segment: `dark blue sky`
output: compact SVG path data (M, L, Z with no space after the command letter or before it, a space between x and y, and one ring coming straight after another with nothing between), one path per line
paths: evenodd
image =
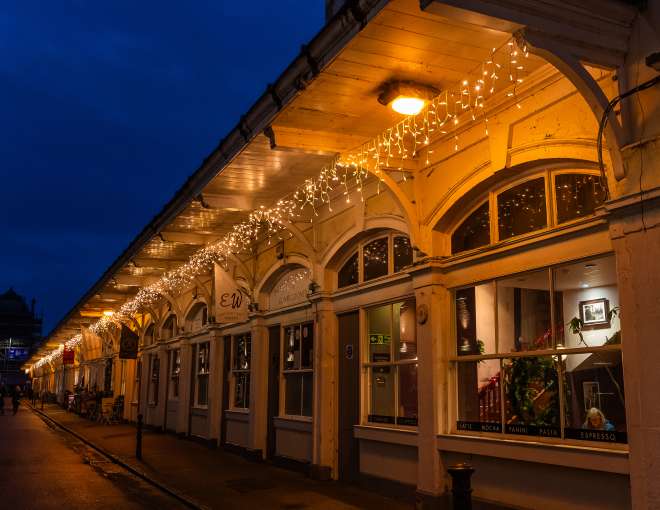
M45 315L45 334L93 283L208 155L265 88L276 77L323 24L324 0L178 1L132 0L58 1L6 0L0 3L0 178L0 293L10 286L29 298L35 296Z

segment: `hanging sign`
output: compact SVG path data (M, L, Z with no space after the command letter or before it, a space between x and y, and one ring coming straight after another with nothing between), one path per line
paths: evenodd
M120 344L119 359L137 359L138 344L139 336L136 334L126 326L122 325L120 340Z
M237 284L231 274L216 263L215 268L215 285L216 295L215 318L216 322L221 324L243 322L248 320L248 314L249 294L245 289Z

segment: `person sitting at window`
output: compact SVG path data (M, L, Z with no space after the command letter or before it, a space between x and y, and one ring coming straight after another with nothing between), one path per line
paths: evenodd
M615 429L611 422L608 421L602 411L595 407L593 407L588 410L585 421L582 426L583 429L591 429L609 431L614 431Z

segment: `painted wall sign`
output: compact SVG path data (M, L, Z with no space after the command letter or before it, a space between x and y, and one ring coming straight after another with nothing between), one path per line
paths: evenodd
M248 319L248 313L249 295L247 290L237 284L231 274L216 263L215 268L215 318L217 323L232 323L243 322Z
M297 268L283 274L271 291L269 299L269 309L277 309L302 303L307 301L307 297L311 280L311 274L308 268Z

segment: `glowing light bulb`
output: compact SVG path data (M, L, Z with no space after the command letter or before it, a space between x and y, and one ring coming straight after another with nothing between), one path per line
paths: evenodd
M400 96L392 101L391 105L392 109L398 113L406 115L416 115L421 112L426 103L423 99L416 97Z

